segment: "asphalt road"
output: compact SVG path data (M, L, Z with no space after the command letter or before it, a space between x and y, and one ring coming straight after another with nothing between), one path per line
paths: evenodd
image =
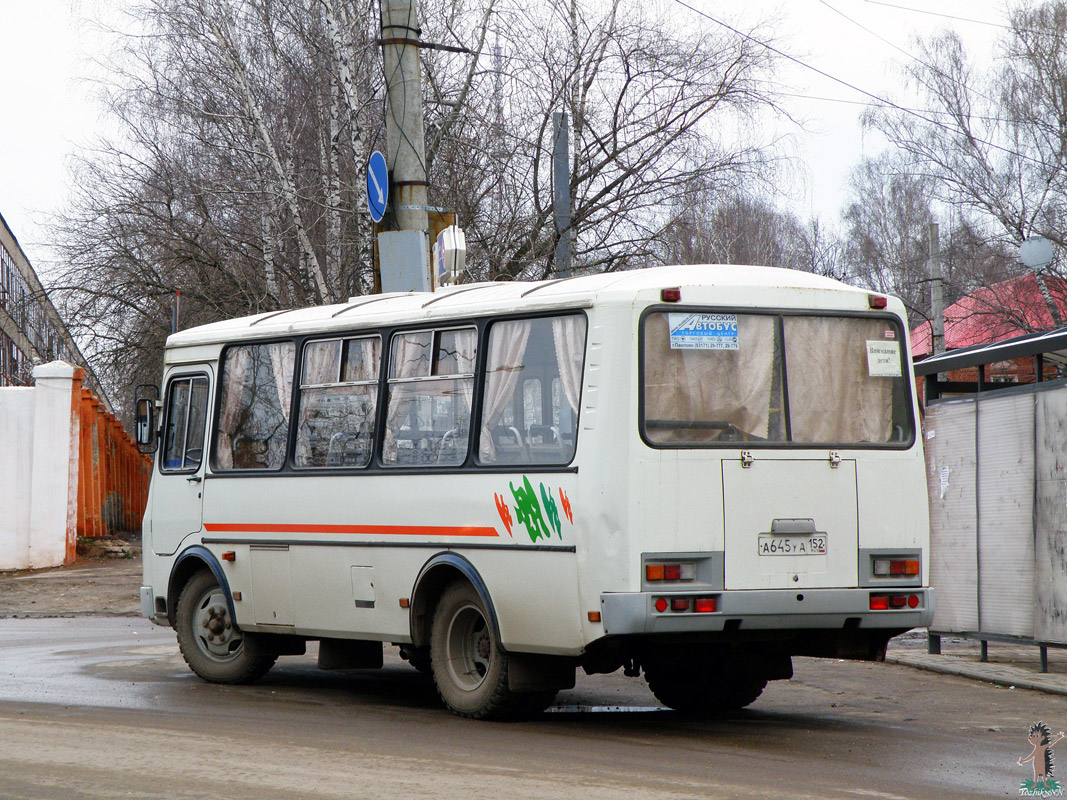
M283 659L263 681L247 688L206 685L186 670L171 632L138 619L81 617L70 619L0 619L0 798L166 798L170 799L273 798L583 798L943 798L1015 796L1030 770L1015 763L1029 752L1026 727L1041 718L1056 731L1067 728L1067 699L915 671L902 666L796 659L794 680L772 683L753 707L728 719L695 721L659 708L640 678L580 675L577 688L561 694L555 707L534 721L483 724L453 717L441 708L431 683L387 651L386 668L371 672L321 672L313 667L313 656Z

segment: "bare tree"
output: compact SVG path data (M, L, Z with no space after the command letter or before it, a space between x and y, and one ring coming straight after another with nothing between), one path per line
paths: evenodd
M182 326L282 307L335 300L371 289L369 225L364 211L362 166L373 143L366 132L379 121L380 69L369 0L300 0L284 3L274 0L140 0L131 10L136 37L115 32L119 48L109 64L111 79L102 92L117 133L84 152L75 162L75 200L56 226L56 237L68 270L56 282L67 291L68 315L84 328L113 381L126 384L130 375L155 376L175 290L182 290Z
M912 173L923 176L932 197L949 207L972 232L983 231L981 239L995 250L1012 248L1030 235L1042 234L1063 247L1067 244L1067 6L1064 0L1021 4L1009 13L1009 28L1001 38L994 67L984 74L974 67L957 34L945 33L918 41L919 58L903 69L909 85L917 90L929 112L917 114L884 105L870 109L866 122L883 132L906 157ZM1051 272L1035 275L1055 324L1063 323L1049 284L1062 278L1062 268L1054 265Z
M182 290L182 326L266 310L331 301L373 290L370 231L364 203L365 163L382 130L382 83L376 14L367 0L130 0L132 36L115 31L119 45L103 95L117 133L83 153L75 167L76 199L55 230L67 269L56 287L67 289L67 313L89 333L103 372L121 386L156 375L175 290ZM553 0L532 4L513 0L427 1L423 6L423 41L454 48L421 50L427 81L427 150L432 204L453 209L467 232L475 278L550 276L557 234L552 219L552 113L566 110L571 122L571 195L576 269L618 270L652 262L672 209L696 180L724 195L773 168L773 143L755 138L754 116L771 107L772 52L722 30L676 25L674 7L593 0Z
M576 268L595 271L622 269L651 261L670 207L697 180L718 185L724 192L747 178L766 174L773 161L772 143L743 139L744 121L770 106L772 53L735 36L697 26L681 28L660 6L566 0L521 5L507 0L486 0L481 9L436 28L427 23L436 36L470 42L483 49L458 68L454 56L437 54L425 60L433 99L428 126L432 189L440 204L456 208L465 227L479 277L543 277L553 273L556 236L552 213L551 162L554 112L567 111L570 122L572 230ZM497 56L484 53L485 42L492 42Z

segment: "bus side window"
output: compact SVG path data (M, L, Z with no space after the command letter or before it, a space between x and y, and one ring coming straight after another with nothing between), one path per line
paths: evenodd
M295 343L288 341L262 344L235 346L227 349L222 365L221 382L222 396L213 455L213 467L219 470L242 469L276 470L281 468L285 460L295 359Z
M202 458L208 395L208 381L204 376L173 379L168 389L163 447L161 448L160 465L164 471L194 471L199 468Z
M557 317L497 322L490 328L488 365L484 381L484 396L478 453L480 464L567 464L572 460L575 446L577 415L584 360L586 321L584 315L571 314ZM509 417L508 411L517 403L522 412L521 418ZM551 418L546 416L546 386L550 387Z
M386 466L457 466L463 464L467 456L477 343L477 329L471 328L423 330L397 334L391 340L388 381L387 410L382 459Z
M380 336L308 342L304 350L295 451L295 466L300 467L365 467L370 461L374 442L381 346Z

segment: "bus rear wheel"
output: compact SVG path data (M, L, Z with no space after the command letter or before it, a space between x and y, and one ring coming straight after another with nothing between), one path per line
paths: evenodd
M194 575L181 591L176 609L175 626L180 650L188 666L204 680L215 683L238 684L251 683L266 674L276 661L277 655L272 653L255 652L231 616L226 596L218 581L210 571L202 570Z
M508 655L502 651L489 623L489 616L482 600L472 585L465 582L457 582L447 587L439 599L432 622L430 650L432 671L439 695L447 707L457 715L477 719L504 718L520 711L526 696L509 690L508 681Z
M711 715L728 713L739 710L753 703L761 694L767 683L767 679L756 673L743 674L724 665L700 662L667 666L661 665L645 665L645 673L649 688L657 699L667 707L686 713Z

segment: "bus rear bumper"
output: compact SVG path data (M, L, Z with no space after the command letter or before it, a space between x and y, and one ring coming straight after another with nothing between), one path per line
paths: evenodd
M932 622L934 611L934 591L929 586L903 589L869 589L751 590L689 593L674 591L631 593L605 593L601 595L602 621L606 635L694 633L744 630L839 629L905 629L928 626ZM904 597L904 607L872 610L872 596ZM714 612L695 612L693 608L697 597L716 599ZM689 598L688 609L671 611L671 599ZM667 599L667 611L658 611L654 603L661 598ZM917 598L917 604L911 608L911 598Z

